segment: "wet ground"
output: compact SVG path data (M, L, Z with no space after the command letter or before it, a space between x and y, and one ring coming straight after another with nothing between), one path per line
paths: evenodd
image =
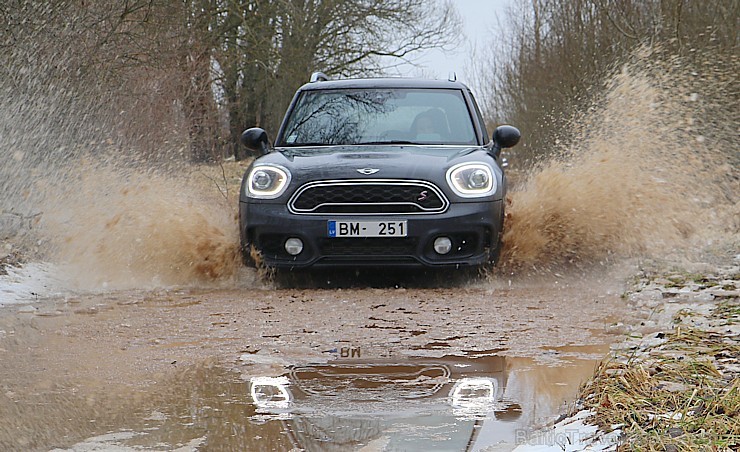
M294 289L255 285L233 289L181 289L115 292L93 295L69 295L0 308L0 449L5 450L208 450L410 450L476 450L495 446L505 451L524 441L533 429L556 418L621 332L615 325L628 314L616 279L610 274L602 278L586 277L510 280L503 278L431 288L420 285L373 287L361 282L346 287Z

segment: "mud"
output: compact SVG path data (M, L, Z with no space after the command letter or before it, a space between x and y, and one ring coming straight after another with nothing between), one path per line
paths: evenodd
M612 325L626 315L620 287L594 279L587 281L577 279L540 282L483 283L446 289L403 288L206 290L200 289L122 292L51 299L31 305L5 307L0 318L0 356L7 365L1 366L0 449L47 450L54 447L69 448L85 440L114 432L128 432L131 436L107 438L115 443L167 449L199 439L214 449L233 440L234 434L263 450L287 450L283 419L274 413L258 413L247 392L249 378L284 376L293 368L345 362L382 363L431 363L447 359L457 362L449 367L459 373L470 366L482 367L481 375L492 379L505 370L511 388L504 399L522 408L516 423L502 427L509 441L553 417L574 394L579 382L588 376L620 330ZM321 418L353 419L350 398L338 396L330 403L314 404L328 411ZM420 422L429 410L445 411L446 420L439 425L457 422L444 396L436 406L423 405L402 424ZM390 407L378 411L388 417L405 398L389 396ZM490 427L497 423L494 408L479 415ZM481 364L493 356L504 364L492 370ZM386 434L352 443L357 449ZM218 420L228 417L229 434ZM389 423L377 432L398 430Z

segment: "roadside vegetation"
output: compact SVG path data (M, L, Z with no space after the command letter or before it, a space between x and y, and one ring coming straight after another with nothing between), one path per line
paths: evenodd
M434 0L307 0L197 0L181 2L166 0L100 0L86 3L74 0L9 0L0 4L0 89L9 90L9 102L19 104L17 113L29 124L35 124L40 110L51 116L50 130L41 129L35 138L64 146L66 154L75 151L70 142L76 140L86 148L105 140L129 154L136 153L159 159L171 157L210 162L235 154L240 158L239 135L248 126L259 126L275 131L295 90L316 70L343 76L374 74L419 55L424 49L452 47L458 36L459 19L452 3ZM48 149L48 154L57 155L57 150Z
M740 445L740 367L737 360L740 355L740 266L718 267L715 272L689 273L665 273L645 272L627 296L638 308L652 312L642 327L637 326L611 356L600 364L594 376L582 389L582 401L577 408L592 410L594 420L604 432L620 430L620 447L625 450L672 451L714 450L719 451L737 450Z
M499 25L491 31L492 37L485 49L479 49L474 64L480 100L492 126L501 123L516 124L522 131L522 143L510 157L525 164L551 157L566 143L574 138L572 118L591 110L608 87L603 83L625 63L635 58L639 49L661 49L651 58L672 59L676 64L675 70L694 72L696 86L710 85L711 90L697 89L711 111L697 126L719 127L730 131L738 121L738 111L727 112L727 105L737 105L739 92L736 84L738 37L737 18L740 14L740 4L732 0L705 2L677 0L612 1L600 0L514 0L505 17L499 17Z

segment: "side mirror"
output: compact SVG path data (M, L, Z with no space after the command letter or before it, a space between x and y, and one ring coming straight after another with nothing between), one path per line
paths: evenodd
M515 127L507 125L503 125L496 128L493 134L494 145L499 151L504 148L514 147L519 141L521 137L520 131Z
M269 142L267 134L263 129L255 127L256 128L250 128L244 131L241 136L241 142L246 148L252 151L258 152L264 155L270 152L269 147Z

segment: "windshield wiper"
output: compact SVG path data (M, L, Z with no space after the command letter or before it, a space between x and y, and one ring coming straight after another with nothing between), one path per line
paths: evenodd
M305 147L326 146L335 146L339 145L335 143L315 142L304 142L306 143L300 142L302 143L287 143L281 146L282 147Z
M404 140L388 140L386 141L373 141L363 142L353 143L356 145L389 145L410 144L419 144L417 143L412 141Z
M405 140L388 140L384 141L373 141L350 143L336 143L316 142L294 143L284 144L279 147L307 147L330 146L344 146L367 145L407 145L422 144L417 142Z

